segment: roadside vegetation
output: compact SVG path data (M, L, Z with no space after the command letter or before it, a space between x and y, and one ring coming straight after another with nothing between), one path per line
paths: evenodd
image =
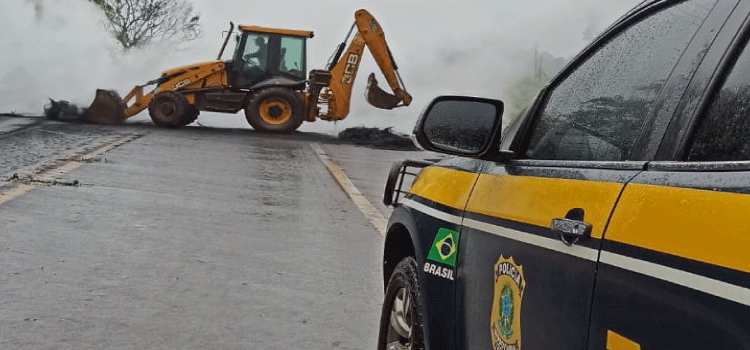
M525 69L527 73L517 80L506 90L505 111L504 115L508 117L508 123L520 113L530 106L538 94L560 70L564 67L568 60L564 58L555 56L547 52L541 52L536 55L535 62Z

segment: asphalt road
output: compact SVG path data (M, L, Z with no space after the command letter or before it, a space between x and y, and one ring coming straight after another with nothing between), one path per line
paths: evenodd
M392 160L406 158L422 159L426 153L388 151L336 144L332 138L316 134L268 135L245 130L229 130L189 127L172 130L146 125L111 127L0 119L0 174L6 177L0 192L0 349L360 349L375 348L382 298L381 257L383 238L342 190L310 146L317 142L378 210L386 216L389 211L381 202L383 184Z

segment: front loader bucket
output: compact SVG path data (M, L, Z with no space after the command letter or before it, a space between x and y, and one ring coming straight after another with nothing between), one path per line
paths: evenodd
M366 89L366 100L373 106L377 108L390 110L398 106L401 101L398 97L386 92L379 87L376 79L375 78L374 73L370 73Z
M124 113L124 108L120 96L114 90L109 90L97 89L95 98L91 105L83 112L82 119L86 122L96 124L111 125L120 124L125 120Z

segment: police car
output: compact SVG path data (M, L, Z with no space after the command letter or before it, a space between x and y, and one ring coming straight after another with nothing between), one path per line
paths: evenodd
M395 164L387 182L384 203L395 206L388 224L383 260L385 291L379 338L379 349L750 349L750 44L750 0L651 1L642 3L610 27L580 54L541 92L531 108L501 132L502 101L458 96L440 96L428 105L415 128L415 137L423 148L455 156L430 164L411 160Z

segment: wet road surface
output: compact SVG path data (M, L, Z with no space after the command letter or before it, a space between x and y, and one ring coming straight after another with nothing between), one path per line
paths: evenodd
M317 142L346 173L367 198L387 217L388 209L380 202L387 169L393 160L405 157L420 159L423 153L386 151L336 144L328 137L312 134L266 135L250 131L197 128L163 129L148 125L109 127L44 122L26 124L3 131L0 119L0 174L21 174L19 180L7 181L0 189L0 305L0 348L45 349L290 349L362 349L375 347L382 299L381 259L383 239L337 184L310 147ZM59 182L24 182L24 176L53 177ZM108 145L111 151L81 160L76 158Z

